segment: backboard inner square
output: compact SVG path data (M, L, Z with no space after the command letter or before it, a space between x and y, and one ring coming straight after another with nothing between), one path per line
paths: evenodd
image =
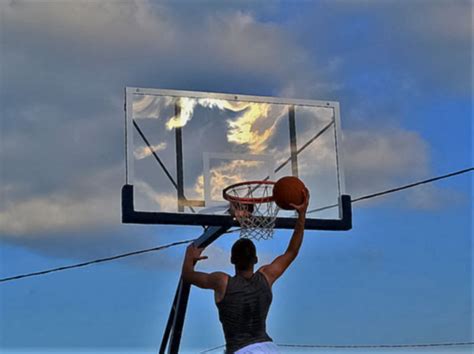
M222 198L222 190L230 185L241 182L268 179L273 181L275 162L271 155L255 155L243 154L221 153L203 153L204 180L205 207L225 205L228 203Z

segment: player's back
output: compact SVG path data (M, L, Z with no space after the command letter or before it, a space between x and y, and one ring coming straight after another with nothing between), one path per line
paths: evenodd
M273 341L266 332L266 319L272 300L272 294L271 289L264 275L260 272L256 272L248 279L240 275L229 277L227 286L224 298L217 304L219 312L219 318L223 326L225 336L227 345L227 351L231 353L245 346L255 343Z

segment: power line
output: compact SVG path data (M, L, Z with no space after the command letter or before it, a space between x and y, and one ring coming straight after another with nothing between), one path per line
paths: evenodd
M394 348L415 348L438 347L468 346L474 345L474 342L452 342L450 343L436 343L414 344L389 344L367 345L316 345L294 344L276 344L281 347L306 348L337 349L371 349Z
M175 242L161 246L122 254L110 257L104 258L99 259L77 264L55 268L31 273L23 274L19 275L0 279L0 283L30 277L37 276L60 271L76 268L83 267L90 265L114 260L127 257L146 253L155 251L164 250L164 249L194 241L194 239L186 240Z
M105 262L127 257L146 253L156 251L158 251L175 246L192 242L196 239L187 240L179 241L161 246L127 253L122 254L105 258L103 258L86 262L72 265L49 269L47 270L29 273L10 277L4 278L0 278L0 283L5 282L16 280L29 277L37 276L60 271L76 268L82 267L93 264ZM235 232L240 231L240 229L235 229L233 230L229 230L223 234L227 234Z
M200 354L211 352L215 350L216 350L226 347L226 345L220 345L215 347L214 347L200 352Z
M90 261L73 265L55 268L43 271L24 274L0 279L0 283L29 277L42 275L54 272L87 266L88 265L114 260L144 253L162 250L171 247L194 241L194 239L190 240L180 241L161 246L143 250L127 253L105 258ZM474 167L472 167L451 173L424 180L399 187L359 197L352 200L352 203L371 198L403 190L424 184L451 177L473 171ZM335 207L338 205L331 205L325 207L311 210L306 213L311 213ZM227 231L226 233L232 233L241 230L239 229Z
M461 170L451 173L435 177L420 181L412 183L398 187L375 193L355 198L351 200L352 203L359 202L359 201L381 196L384 195L400 191L436 181L473 171L474 167L471 167L466 169ZM306 213L312 213L321 211L333 208L338 206L338 204L334 204L323 207L315 209L310 210Z
M354 199L353 202L356 202L367 199L380 196L391 193L396 192L417 186L424 184L430 183L435 181L444 179L458 175L473 171L474 167L473 167L458 171L444 175L432 178L417 182L409 184L399 187L380 192L360 197Z
M372 349L395 348L416 348L439 347L468 346L474 345L474 342L452 342L450 343L438 343L416 344L390 344L368 345L318 345L296 344L276 344L277 346L282 347L293 348L334 349ZM220 349L225 347L225 345L221 345L200 352L200 354L207 353Z

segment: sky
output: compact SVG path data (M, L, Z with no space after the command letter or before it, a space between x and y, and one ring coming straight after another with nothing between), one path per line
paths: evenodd
M201 227L121 225L120 191L125 179L123 93L126 86L202 91L336 101L340 103L347 193L355 197L472 166L472 29L473 5L471 1L241 1L0 1L0 278L101 258L199 236ZM269 334L276 343L336 345L472 342L472 214L472 173L353 205L353 230L345 232L307 231L299 257L274 287L274 297L267 324ZM180 272L184 245L158 252L0 284L0 353L155 352L159 345ZM182 340L183 352L195 353L225 343L211 292L192 289ZM210 257L199 266L202 271L233 271L228 261L230 248L238 234L224 235L204 252ZM279 230L270 241L257 243L261 265L283 252L292 232ZM473 347L446 351L467 353Z

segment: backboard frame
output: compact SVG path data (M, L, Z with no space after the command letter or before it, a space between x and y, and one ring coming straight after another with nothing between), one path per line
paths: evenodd
M307 218L305 228L319 230L348 230L352 228L351 197L345 194L344 185L344 173L342 163L342 150L339 146L341 138L339 102L314 100L290 99L275 97L203 92L175 90L153 89L148 89L133 87L125 87L125 102L131 102L134 95L153 95L175 97L207 98L231 101L242 101L294 105L323 106L332 108L334 112L335 135L339 198L339 212L340 218L334 219L327 219ZM140 211L135 209L134 200L134 160L133 151L127 147L133 145L133 132L134 126L132 110L125 103L125 165L126 173L125 184L122 189L122 222L134 224L198 225L205 227L212 226L218 226L235 227L239 226L238 222L229 215L191 214L176 212L166 212ZM296 218L284 217L277 217L274 228L281 229L293 229L296 223ZM176 182L179 186L179 172ZM193 203L199 203L199 201L189 201Z

